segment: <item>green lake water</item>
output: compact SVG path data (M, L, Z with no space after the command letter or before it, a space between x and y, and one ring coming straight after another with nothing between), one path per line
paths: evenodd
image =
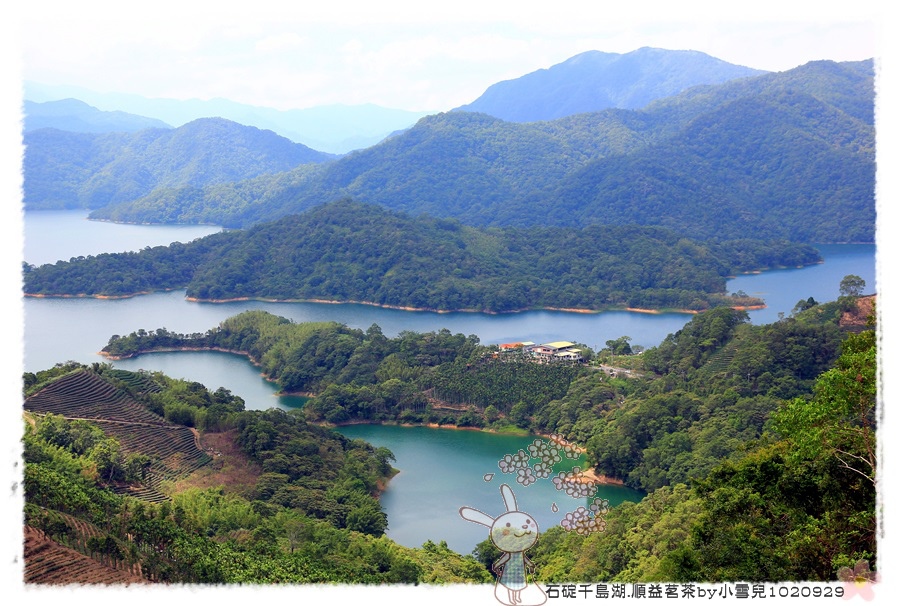
M409 427L385 425L352 425L337 428L344 435L389 448L395 455L400 473L393 478L381 499L389 518L388 536L406 546L419 546L427 540L446 540L450 548L461 553L470 553L477 543L489 537L487 528L462 519L457 512L461 506L470 506L495 517L505 512L499 485L509 484L517 498L518 509L533 516L542 530L559 523L566 513L588 503L586 498L576 499L556 489L550 479L540 479L526 487L517 483L514 475L500 472L498 461L505 456L526 448L536 438L493 434L488 432L424 427ZM642 493L620 486L599 486L596 496L608 499L612 507L626 500L636 501L643 497ZM563 459L554 471L570 470L577 462ZM489 481L485 481L485 474L493 474Z

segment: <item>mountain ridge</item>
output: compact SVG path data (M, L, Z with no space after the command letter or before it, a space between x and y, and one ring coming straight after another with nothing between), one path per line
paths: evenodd
M367 104L353 105L333 104L301 109L282 110L240 103L220 98L206 100L196 99L181 100L160 98L148 98L133 94L115 93L100 93L80 87L66 86L55 86L25 81L25 98L33 102L50 101L60 98L74 97L100 109L120 110L157 119L177 127L199 118L220 117L245 125L273 131L284 137L317 150L333 154L341 154L375 144L393 132L406 128L428 112L416 112Z
M697 51L677 51L644 47L624 54L587 51L545 69L540 69L517 78L492 84L477 100L453 110L481 112L513 122L528 122L553 119L611 108L638 109L657 99L675 95L692 86L703 84L718 84L728 80L762 74L767 72L728 63Z
M157 191L150 199L96 210L91 217L119 221L155 222L154 208L166 205L168 216L180 222L205 222L241 228L347 196L397 210L459 219L470 225L584 225L596 222L632 223L638 221L666 226L694 237L798 237L797 221L804 222L803 241L871 241L874 237L874 84L869 63L848 65L824 62L713 86L694 87L674 97L656 101L643 110L610 109L542 122L516 123L473 112L449 112L423 117L414 127L371 148L354 152L291 181L284 189L265 187L264 179L248 190L232 184L205 191ZM818 227L808 220L818 211L829 220ZM639 205L640 213L629 211L628 200Z
M50 127L73 132L91 132L95 133L114 132L132 132L149 128L173 128L168 124L160 120L120 111L102 111L75 98L67 98L62 100L39 103L25 100L24 105L24 132Z
M93 133L77 133L48 128L25 132L24 179L24 201L27 210L50 208L96 208L108 204L136 199L148 194L157 187L190 186L196 187L228 181L236 181L292 169L302 164L328 161L334 157L293 142L272 132L238 124L221 118L203 118L174 129L146 129L135 132Z

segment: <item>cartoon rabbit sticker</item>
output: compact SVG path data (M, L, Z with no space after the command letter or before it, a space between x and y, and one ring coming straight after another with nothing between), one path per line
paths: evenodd
M527 573L533 571L533 563L524 555L525 551L536 543L538 536L538 527L534 518L518 510L514 493L508 485L504 484L499 488L507 511L495 519L481 511L465 506L459 509L460 516L465 520L486 526L490 529L490 538L494 545L504 553L493 565L493 570L500 575L495 586L495 596L498 601L508 606L539 606L547 601L547 596L538 585L528 583Z

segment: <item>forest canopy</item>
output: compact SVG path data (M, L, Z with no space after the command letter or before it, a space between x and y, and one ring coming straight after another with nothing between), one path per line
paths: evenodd
M820 262L820 256L811 246L784 241L730 240L699 242L660 227L612 226L521 228L469 228L454 220L410 216L345 199L242 231L221 232L186 244L176 243L129 253L107 253L39 266L25 265L25 292L30 295L125 296L157 290L185 288L189 298L204 300L251 298L286 300L335 300L424 309L502 312L538 308L572 308L592 310L632 308L701 310L717 306L760 305L760 299L725 295L727 277L740 272L783 266L797 266Z

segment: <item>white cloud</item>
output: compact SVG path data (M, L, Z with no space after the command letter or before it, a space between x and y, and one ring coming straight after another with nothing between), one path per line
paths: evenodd
M256 52L260 54L266 54L297 50L308 46L308 39L305 37L293 32L287 32L268 36L256 42L255 47Z
M38 0L26 6L22 40L25 78L44 83L78 85L102 91L130 92L152 97L206 98L219 97L285 109L328 103L372 103L415 110L444 110L472 101L491 84L555 64L586 49L625 53L643 46L699 50L730 62L768 70L789 69L813 59L856 60L876 55L872 2L819 1L812 12L803 4L757 0L751 8L737 9L706 0L656 1L611 8L605 3L581 0L559 0L553 3L461 0L424 9L421 3L391 0L376 3L335 0L325 3L288 5L272 0L257 0L251 5L223 0L216 3L162 0L129 12L120 3L92 1L76 3Z

